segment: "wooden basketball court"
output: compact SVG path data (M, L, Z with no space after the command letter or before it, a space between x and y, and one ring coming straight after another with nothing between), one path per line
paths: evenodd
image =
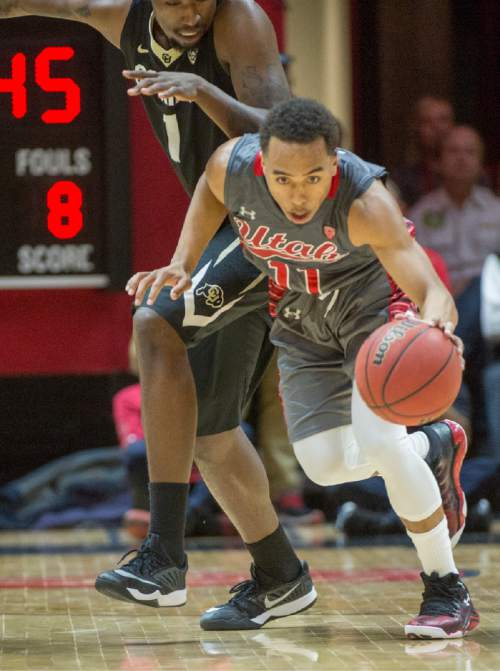
M109 671L122 670L223 671L340 670L344 671L407 670L499 671L500 665L500 548L497 535L481 538L479 543L462 542L455 553L482 619L480 628L465 640L412 642L403 637L403 624L418 611L421 588L416 557L410 545L386 545L342 546L342 539L326 528L311 528L292 532L301 556L309 562L319 595L318 604L303 614L272 622L261 630L246 632L203 632L197 622L201 611L226 600L228 587L248 575L248 557L235 538L222 545L218 539L191 544L187 605L179 609L154 609L107 599L93 590L93 578L99 571L113 566L130 544L124 536L106 530L8 533L0 534L2 638L0 660L1 671Z

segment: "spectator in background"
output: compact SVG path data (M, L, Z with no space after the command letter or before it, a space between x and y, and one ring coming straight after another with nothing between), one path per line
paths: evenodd
M411 126L411 135L409 143L409 155L405 164L391 172L391 178L396 185L403 211L410 207L422 196L437 187L440 183L439 164L439 155L441 142L445 134L450 130L454 123L454 111L451 103L443 97L425 96L417 100Z
M434 249L445 259L451 279L452 290L459 314L459 322L456 333L464 341L466 364L465 378L471 395L473 421L476 425L476 435L480 436L484 426L482 376L485 360L485 349L480 327L480 277L483 264L488 254L500 250L500 199L489 189L477 184L483 173L484 147L480 136L475 129L468 126L455 126L444 136L438 167L442 182L441 186L419 200L408 214L415 224L417 240L424 246Z
M440 253L445 260L449 271L455 298L460 297L475 279L480 277L482 266L488 254L497 251L500 245L500 199L488 188L477 184L483 174L484 147L479 133L469 126L456 126L444 136L438 167L442 182L441 186L420 199L408 213L415 225L419 244L430 247Z

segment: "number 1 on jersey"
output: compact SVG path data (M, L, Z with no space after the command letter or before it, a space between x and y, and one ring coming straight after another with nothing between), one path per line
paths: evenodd
M168 149L171 160L177 163L180 163L180 132L177 117L175 113L169 114L163 114L163 119L166 130L168 141Z

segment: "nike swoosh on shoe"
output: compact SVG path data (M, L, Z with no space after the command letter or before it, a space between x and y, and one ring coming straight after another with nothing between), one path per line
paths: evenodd
M288 591L283 595L273 600L269 599L267 595L265 596L264 603L265 607L268 609L272 608L281 602L292 593L297 588L299 583L297 583Z
M160 586L156 583L139 577L139 576L129 573L126 571L122 569L115 569L114 572L124 577L133 579L136 581L143 582L141 583L152 585L156 587Z

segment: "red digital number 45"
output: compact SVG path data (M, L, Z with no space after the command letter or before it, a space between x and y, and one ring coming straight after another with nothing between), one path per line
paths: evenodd
M63 93L65 97L65 106L61 109L49 109L42 113L41 118L45 124L68 124L78 116L81 110L81 93L80 88L72 78L56 78L51 76L50 71L51 61L67 61L72 59L74 55L74 48L67 46L59 47L46 47L35 58L34 70L36 84L44 91L54 93ZM0 93L10 93L12 97L12 115L19 120L26 115L28 108L28 98L26 84L27 60L25 53L19 52L11 58L11 78L0 78Z

